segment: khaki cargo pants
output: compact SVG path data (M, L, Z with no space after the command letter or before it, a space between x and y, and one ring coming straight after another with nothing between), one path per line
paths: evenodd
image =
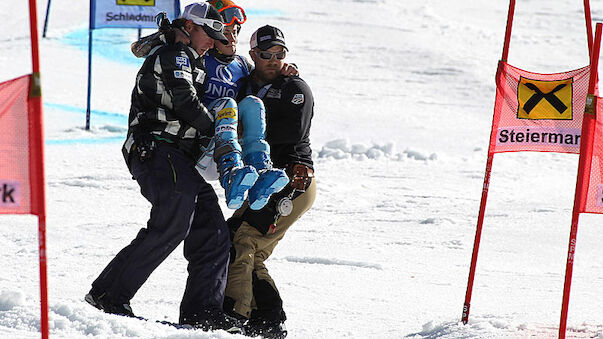
M270 256L277 244L283 237L285 233L293 223L309 210L314 202L316 194L316 181L314 177L307 190L293 200L293 210L291 214L285 217L281 216L277 221L277 226L274 233L270 230L265 235L244 221L234 235L233 244L236 251L236 255L233 262L229 265L227 283L225 295L235 300L234 311L239 314L249 318L251 310L255 308L255 303L253 295L253 274L255 274L258 280L263 280L270 284L278 294L274 281L270 276L264 262ZM246 204L233 214L233 217L242 215L244 210L248 208Z

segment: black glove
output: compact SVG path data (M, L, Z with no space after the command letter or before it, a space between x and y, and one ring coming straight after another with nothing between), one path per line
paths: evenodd
M131 44L131 51L135 56L140 58L148 56L149 52L154 48L169 42L173 43L175 39L175 34L170 21L165 12L161 12L154 17L158 27L158 31L150 35L141 38L137 41Z
M147 133L135 136L135 151L138 158L141 162L151 158L157 146L156 140L154 138L151 134L145 134Z
M156 23L160 32L164 32L170 29L171 29L171 23L168 17L167 16L166 12L159 12L155 17Z

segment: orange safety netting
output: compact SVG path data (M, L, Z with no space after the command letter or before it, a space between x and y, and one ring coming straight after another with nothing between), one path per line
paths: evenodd
M596 120L591 142L588 147L591 147L592 153L590 161L591 161L590 173L580 173L577 175L583 175L587 184L583 192L578 192L576 199L581 199L581 203L580 212L591 213L603 213L603 100L598 97L596 108Z
M0 210L0 214L29 214L33 209L31 201L30 158L29 111L28 98L31 76L27 75L0 84Z
M497 76L497 88L494 115L489 149L493 153L525 151L558 152L563 153L580 153L580 137L589 80L589 66L568 72L551 74L538 74L519 69L501 61L499 65Z

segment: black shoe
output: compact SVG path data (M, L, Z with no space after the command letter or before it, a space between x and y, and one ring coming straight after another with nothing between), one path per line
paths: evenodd
M256 318L252 318L245 323L244 327L246 335L251 337L260 336L266 339L284 339L288 333L285 327L284 322L280 321L258 319Z
M91 290L85 297L85 301L96 308L110 314L120 315L130 317L136 317L133 312L131 307L130 307L129 303L119 304L114 304L109 301L106 297L106 293L99 294L93 293L95 292Z
M222 312L203 312L202 316L198 314L182 318L181 324L186 324L191 325L195 328L205 331L223 330L232 334L245 334L242 323L241 321Z

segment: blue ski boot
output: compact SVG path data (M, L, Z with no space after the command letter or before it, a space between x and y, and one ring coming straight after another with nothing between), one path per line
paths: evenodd
M237 105L233 98L221 98L214 100L210 106L213 113L216 118L215 123L215 144L214 157L220 177L219 179L222 186L225 190L225 195L228 208L233 209L239 209L245 199L245 193L249 188L253 186L258 177L258 173L253 167L244 165L241 159L241 147L238 141L237 128L238 124L237 111Z
M233 209L237 209L241 207L243 202L245 199L245 192L252 187L258 178L258 172L252 167L243 165L240 154L236 152L231 152L221 157L218 162L220 177L220 182L225 191L225 195L228 208Z
M248 195L249 205L252 210L258 210L264 207L272 194L280 191L289 183L289 179L284 170L272 168L272 165L268 155L266 152L255 152L246 155L244 160L246 164L253 166L258 171L259 177L253 186L249 190Z

